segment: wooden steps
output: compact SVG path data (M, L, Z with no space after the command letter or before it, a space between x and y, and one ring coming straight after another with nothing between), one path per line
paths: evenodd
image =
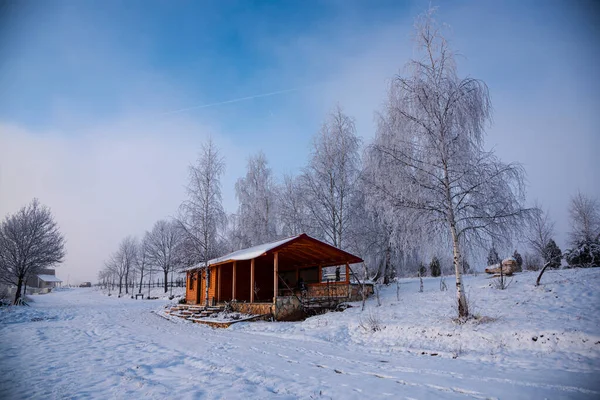
M196 305L192 305L178 304L171 307L164 312L170 315L190 320L194 320L200 318L207 318L214 314L218 313L224 310L224 307L207 307Z

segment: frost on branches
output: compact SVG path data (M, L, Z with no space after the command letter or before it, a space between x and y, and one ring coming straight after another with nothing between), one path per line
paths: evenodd
M486 126L491 119L491 105L488 89L484 82L471 78L460 78L457 74L453 53L434 18L435 10L431 9L416 20L415 35L417 49L421 57L407 63L408 75L398 75L391 84L386 106L379 118L376 139L370 149L371 155L393 177L387 180L381 179L374 183L375 189L393 207L398 209L407 208L418 212L422 223L442 231L452 243L459 317L469 317L469 312L462 280L462 248L476 242L487 243L491 239L496 243L505 243L520 226L528 212L522 206L524 199L524 171L520 164L505 164L491 152L485 151L483 145Z

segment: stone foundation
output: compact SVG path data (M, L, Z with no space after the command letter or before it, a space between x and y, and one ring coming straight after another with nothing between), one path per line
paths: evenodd
M232 302L231 305L233 310L244 314L261 315L271 314L276 321L295 321L303 319L306 315L297 296L278 296L275 304L271 303L254 303ZM341 302L346 301L359 301L362 299L361 292L361 286L358 284L343 284L319 285L312 285L307 287L307 297L314 298L321 298L325 299L330 298L337 299ZM367 297L373 294L373 284L365 284L366 292Z
M279 296L276 300L275 310L274 314L274 318L278 321L295 321L300 320L305 317L305 315L301 307L300 302L296 296Z

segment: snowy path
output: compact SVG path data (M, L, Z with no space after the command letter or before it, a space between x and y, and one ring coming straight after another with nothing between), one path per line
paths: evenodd
M599 371L565 372L542 360L535 369L513 369L497 364L406 353L388 353L385 348L363 348L347 344L337 344L300 335L282 338L275 335L239 330L216 330L202 325L171 322L151 312L160 307L160 301L135 301L104 296L89 289L76 289L37 297L34 307L4 312L0 321L1 354L0 369L2 398L16 399L83 398L211 399L216 398L278 399L315 398L353 399L376 398L600 398Z

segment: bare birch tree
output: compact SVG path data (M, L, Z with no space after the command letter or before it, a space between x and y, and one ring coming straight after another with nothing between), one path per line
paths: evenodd
M168 274L181 265L181 254L182 238L179 223L174 221L159 220L154 225L148 236L146 244L147 250L148 263L163 272L164 282L164 293L168 291Z
M565 252L565 258L570 266L587 267L592 267L600 264L600 205L596 199L578 193L576 196L572 197L569 212L571 228L569 235L570 244L572 247Z
M189 257L189 261L203 262L207 267L207 262L219 254L219 237L226 225L226 215L223 208L220 179L224 171L225 166L224 161L211 139L203 146L196 165L190 166L190 180L187 188L188 198L180 207L179 223L185 234ZM208 283L207 281L205 299L208 306ZM205 273L205 280L209 274Z
M524 170L519 164L504 164L491 152L483 151L485 128L491 117L491 105L487 86L480 80L458 77L453 55L434 18L435 10L431 9L417 19L415 26L416 45L422 57L409 62L410 76L398 76L392 81L386 108L379 118L377 136L372 148L391 172L397 174L399 184L392 186L381 184L377 188L391 205L401 208L408 208L418 211L427 225L446 234L452 244L459 318L470 316L462 278L462 245L474 242L483 242L492 238L496 242L507 241L527 213L521 205L524 199Z
M40 204L36 198L31 203L12 215L8 215L0 225L0 281L6 284L16 286L16 291L13 303L17 305L20 301L22 288L28 277L37 273L41 270L61 263L65 256L65 240L58 227L49 208Z

